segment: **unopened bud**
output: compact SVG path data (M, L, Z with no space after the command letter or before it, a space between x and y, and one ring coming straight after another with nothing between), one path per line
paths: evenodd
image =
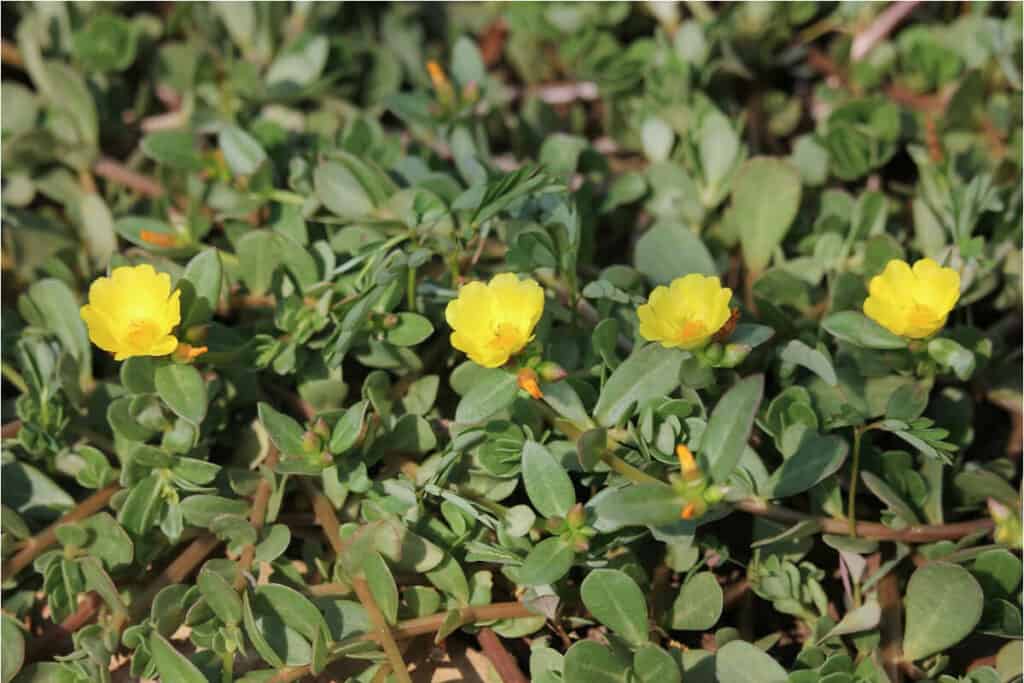
M318 418L313 426L312 431L323 440L329 439L331 435L331 429L323 418Z
M729 368L734 368L744 361L751 352L752 347L744 344L729 344L725 346L723 355L721 359L718 363L718 367Z
M589 543L587 539L583 537L579 536L574 536L572 542L574 551L578 553L586 552L589 548Z
M577 503L567 512L566 520L571 529L580 529L584 524L586 515L582 503Z
M146 230L140 230L139 237L144 243L164 248L173 248L179 246L179 240L176 235L162 232Z
M517 382L518 386L529 394L533 399L540 399L544 396L539 385L538 376L537 372L530 368L521 368L517 374Z
M387 314L382 316L380 320L381 326L385 329L392 329L398 326L400 319L396 314L392 313Z
M686 481L690 481L699 478L701 475L699 468L693 455L687 446L683 444L679 444L676 448L676 454L679 461L682 475Z
M703 516L707 509L707 505L702 498L695 498L686 502L680 512L680 518L685 520L696 519Z
M723 500L728 490L726 487L719 485L713 485L704 490L703 496L704 500L710 505L715 504Z
M539 375L544 382L551 383L557 382L565 379L568 375L567 371L559 365L551 361L545 361L538 366L537 370Z
M206 340L208 336L209 329L209 325L194 325L187 328L184 335L185 340L192 344L200 344Z
M302 448L304 452L312 454L313 453L319 453L322 449L322 442L320 437L312 431L307 431L303 433L302 440Z
M561 532L565 525L565 520L561 517L556 516L547 519L545 523L545 527L547 531L553 534Z
M703 354L709 364L713 366L718 364L722 359L724 351L722 345L716 342L711 344L704 349Z

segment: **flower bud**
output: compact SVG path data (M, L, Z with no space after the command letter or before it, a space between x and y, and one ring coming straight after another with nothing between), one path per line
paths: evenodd
M709 365L716 366L721 361L724 352L721 343L713 342L702 352Z
M302 437L302 447L303 451L310 454L319 453L322 449L322 440L317 434L312 431L305 431Z
M207 346L195 346L185 343L179 343L174 352L173 356L173 360L180 363L191 363L194 359L208 351Z
M685 444L679 444L676 448L676 454L680 464L682 476L685 481L692 481L701 477L701 473L692 453Z
M521 368L517 374L517 382L518 386L529 394L533 399L540 399L544 396L539 385L537 372L530 368Z
M729 368L734 368L744 361L751 352L752 347L744 344L729 344L725 346L723 355L721 359L718 363L718 367Z
M575 529L579 529L583 527L586 515L582 503L576 503L569 511L567 514L566 520L570 528Z
M544 361L537 369L539 375L545 382L552 383L560 381L568 376L567 371L559 365L551 361Z
M312 430L315 434L325 441L329 439L331 435L331 429L323 418L318 418L314 424Z

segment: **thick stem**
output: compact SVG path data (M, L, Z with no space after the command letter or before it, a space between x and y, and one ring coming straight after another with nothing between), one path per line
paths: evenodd
M530 683L522 672L515 659L504 646L500 639L492 629L486 627L481 629L477 636L478 641L484 654L494 667L503 683Z
M37 556L56 542L56 530L61 526L85 519L104 508L115 493L120 490L120 486L116 483L99 490L87 498L53 524L40 533L27 540L24 545L15 556L3 564L0 572L5 580L12 577L34 561Z
M641 484L649 484L654 483L664 485L664 482L631 465L609 451L606 451L601 454L601 459L614 471L636 483Z
M856 497L859 478L859 471L861 444L864 429L860 426L854 428L850 484L848 494L847 517L849 525L849 535L853 536L857 536L856 506Z
M891 540L912 543L925 543L943 540L956 540L974 533L991 529L995 523L990 519L979 519L964 522L941 525L917 525L899 529L894 529L876 522L858 522L856 526L856 536L878 540ZM761 516L778 521L795 523L806 521L816 522L825 533L840 535L850 535L851 529L846 520L827 517L819 517L770 504L757 499L746 499L735 504L738 509L753 515Z
M378 635L378 640L396 676L401 683L411 683L407 668L385 618L363 578L353 578L352 583L360 602L366 611ZM304 481L304 486L313 506L316 517L336 555L341 556L346 549L340 535L340 525L332 505L325 495L318 491L310 481Z
M167 586L181 582L193 572L220 543L219 539L212 534L205 534L195 539L149 586L145 591L132 605L132 621L137 622L143 618L158 593Z
M268 502L272 492L270 482L264 477L259 482L253 498L253 504L249 519L250 524L258 531L263 527L265 519ZM242 591L245 586L245 575L251 568L254 558L255 544L249 544L242 551L234 584L235 591ZM268 467L273 468L277 461L278 453L276 449L272 447L265 461Z
M461 608L460 613L460 623L467 624L478 622L540 616L519 602L507 602L482 606ZM405 640L435 632L441 627L448 615L448 611L404 621L398 623L392 632L395 640ZM311 673L308 665L283 669L267 683L288 683L299 680ZM379 636L374 631L336 644L338 648L360 642L377 642ZM332 661L338 657L330 657Z

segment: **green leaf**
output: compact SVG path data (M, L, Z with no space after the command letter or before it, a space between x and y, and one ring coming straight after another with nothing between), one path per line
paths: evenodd
M257 295L262 295L270 288L274 273L281 264L282 260L282 251L280 245L281 236L271 230L254 230L243 235L236 244L236 250L240 265L239 275L252 294Z
M158 514L162 508L164 501L162 496L163 482L158 473L154 472L132 487L118 513L118 520L128 531L140 536L150 529L156 522Z
M66 351L82 364L89 368L91 355L89 341L85 325L79 313L79 305L70 289L60 280L49 278L33 283L18 301L19 312L30 323L47 330L57 337Z
M460 36L455 42L452 48L452 73L458 83L464 86L474 82L480 87L487 76L485 65L474 40L465 36Z
M208 529L216 517L223 515L243 516L248 512L249 504L246 499L220 497L215 495L199 494L189 496L181 501L181 509L185 521L194 526Z
M883 350L901 349L906 347L906 341L890 332L862 314L855 311L842 311L828 316L822 322L822 327L830 334L840 340L860 347Z
M517 582L526 585L538 585L551 584L557 581L567 574L575 560L575 553L573 549L566 541L559 537L549 537L532 548L518 572Z
M776 247L780 245L795 217L800 204L801 190L800 174L788 162L768 157L755 157L745 162L735 178L732 190L732 204L733 220L739 227L744 259L748 267L756 273L762 272L769 262Z
M195 136L190 131L176 130L151 132L141 139L140 146L143 153L151 159L159 163L180 171L197 171L203 168L203 160L197 149Z
M780 357L783 361L804 367L816 374L830 386L838 385L838 379L831 362L825 354L808 346L799 340L792 340L780 351Z
M632 486L621 489L608 489L594 506L598 518L607 523L619 526L663 525L679 520L681 511L685 503L678 493L668 485L651 483Z
M413 346L422 342L432 335L435 330L429 319L421 315L407 312L397 313L398 320L396 325L386 330L384 336L386 341L397 346Z
M389 624L396 624L399 599L397 586L389 567L379 552L370 552L362 562L362 567L369 589Z
M629 667L627 662L623 660L608 648L593 640L581 640L571 646L565 655L563 669L563 679L565 683L625 683L629 674Z
M764 496L768 498L787 498L806 491L833 474L841 467L847 456L849 447L845 439L834 435L822 435L806 430L795 453L785 460L764 485Z
M581 599L586 607L597 620L617 633L634 645L639 645L648 642L647 606L644 594L638 585L624 572L612 569L595 569L588 574L581 585L580 590Z
M2 657L0 657L0 667L2 667L2 683L10 683L21 669L25 656L25 643L23 633L16 620L5 614L0 617L0 648L2 648Z
M866 631L877 627L881 617L881 610L877 601L872 600L846 613L840 622L818 640L819 644L833 637Z
M312 643L318 630L328 628L322 612L301 593L287 586L280 584L271 583L257 587L255 592L257 599L257 612L262 611L268 606L278 616L285 625L299 633Z
M633 665L633 671L638 683L681 683L681 675L679 666L671 655L663 649L653 644L647 644L635 651Z
M518 393L517 380L515 375L500 369L493 369L482 375L466 395L462 397L456 409L455 420L460 423L474 423L481 422L498 412L509 407L515 399Z
M75 561L81 570L86 582L86 588L96 592L113 612L125 614L126 610L116 586L99 561L96 557L82 557Z
M196 425L200 424L206 416L208 401L206 385L199 371L191 365L169 364L157 368L154 374L155 387L159 396L176 415Z
M303 438L305 431L301 425L290 417L276 410L266 403L260 402L258 406L258 413L260 420L274 444L285 456L305 456L305 451L303 444Z
M152 631L149 638L149 645L151 657L162 682L167 683L208 683L207 679L195 665L175 648L162 636L158 632Z
M267 158L266 153L258 141L246 132L235 126L225 126L218 134L218 145L224 155L225 160L234 175L253 175Z
M221 621L228 625L240 623L242 618L242 603L238 594L230 583L219 573L205 567L198 575L196 582L201 593L209 606Z
M700 238L689 228L675 221L664 219L658 221L640 237L635 247L634 266L656 284L667 285L674 279L692 273L707 275L716 275L718 271L712 256Z
M786 683L788 675L784 668L774 659L756 646L741 640L732 640L719 649L715 656L715 674L719 683Z
M364 400L356 403L349 407L335 425L329 443L329 450L336 455L342 455L351 450L357 443L363 431L363 425L367 411L370 405L369 401Z
M872 493L886 504L889 510L906 523L911 525L920 524L920 519L912 507L904 501L900 495L887 483L881 478L870 472L862 471L861 478L865 485Z
M111 212L105 201L98 194L90 193L83 193L78 206L78 216L79 230L86 250L95 268L105 269L109 263L112 255L117 249L117 239Z
M189 261L181 278L178 282L178 287L181 291L181 322L180 329L186 330L191 326L207 322L215 311L220 297L223 273L219 252L215 249L206 249L195 256Z
M558 460L542 445L533 441L528 441L523 444L522 457L522 477L527 494L535 508L546 518L559 516L564 517L576 501L575 494L571 480Z
M916 661L947 649L958 643L973 630L981 618L984 596L981 588L976 579L965 569L958 565L941 562L934 562L917 569L911 577L906 589L906 623L903 645L904 658L908 661Z
M657 344L648 344L636 350L616 369L605 383L594 410L594 417L601 426L610 427L614 426L627 416L634 406L651 398L666 396L679 386L679 374L685 354L676 349L667 349Z
M671 614L671 627L677 630L708 631L717 623L722 613L724 601L723 591L712 572L706 571L692 576L682 587L672 607Z
M757 410L763 396L764 382L764 375L756 375L739 381L722 396L711 415L701 441L701 456L706 461L711 478L716 482L725 483L739 462L749 438Z
M365 188L347 167L339 162L329 161L317 167L314 173L314 183L317 196L326 208L341 218L352 221L368 216L374 212L375 204Z

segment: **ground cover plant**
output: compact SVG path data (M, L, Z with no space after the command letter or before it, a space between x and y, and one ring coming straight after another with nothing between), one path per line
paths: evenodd
M165 683L430 680L435 661L466 645L485 654L491 681L557 683L1009 682L1021 677L1021 5L1017 3L709 3L646 4L4 3L2 9L3 315L2 680L66 683L159 679Z

